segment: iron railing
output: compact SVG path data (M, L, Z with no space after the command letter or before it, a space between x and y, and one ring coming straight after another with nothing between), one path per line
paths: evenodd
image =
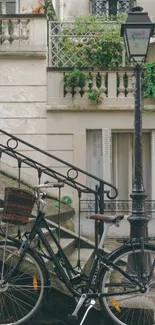
M55 156L44 150L42 150L35 146L3 130L0 130L0 160L1 166L5 163L10 164L17 171L18 181L18 186L21 187L23 178L22 173L24 174L26 169L28 175L30 171L31 173L29 177L30 180L35 175L37 183L39 184L45 180L54 181L62 182L74 191L74 200L75 198L75 192L77 196L77 209L76 213L78 216L78 233L80 238L81 221L81 217L86 217L89 213L82 213L81 204L82 200L86 200L88 198L94 199L94 211L96 212L104 213L104 200L107 199L111 200L116 198L118 193L116 187L105 181L73 165ZM103 222L97 223L96 221L95 228L95 241L97 246L98 238L98 233L100 237L104 227ZM95 180L96 184L95 188L88 187L87 184L91 184L90 179ZM31 159L34 154L37 159ZM57 166L56 168L51 168L52 165ZM44 162L46 158L47 163L45 166ZM86 179L82 184L81 179ZM66 172L61 172L62 168ZM79 255L80 253L80 246L79 247ZM80 239L78 244L80 245Z
M123 13L127 13L131 11L132 7L134 7L135 0L90 0L90 12L93 14L101 15L105 14L106 15L115 16Z
M108 214L108 213L112 214L116 214L118 213L128 215L132 213L132 208L139 210L141 209L141 204L139 201L138 206L135 202L133 207L132 200L104 200L104 213ZM93 200L81 200L81 212L90 215L90 214L95 212L95 200L91 199ZM145 200L145 212L149 215L155 215L155 200Z

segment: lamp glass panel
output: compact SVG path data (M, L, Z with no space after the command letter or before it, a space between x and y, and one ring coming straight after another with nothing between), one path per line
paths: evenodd
M127 28L126 31L126 43L127 41L128 50L130 54L130 56L135 56L144 57L147 55L148 45L150 39L150 35L151 29L149 28Z

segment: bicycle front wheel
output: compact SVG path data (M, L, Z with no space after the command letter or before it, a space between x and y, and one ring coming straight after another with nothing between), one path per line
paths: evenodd
M99 292L111 294L111 296L103 297L100 300L104 322L105 314L110 321L111 318L113 324L115 323L119 325L153 325L155 322L155 247L152 245L146 244L143 251L140 246L141 245L128 246L120 248L116 253L111 256L110 260L122 270L137 280L146 284L146 289L144 293L140 292L132 292L139 289L139 286L132 281L128 279L113 266L108 270L103 270L100 275Z
M44 295L45 290L46 282L43 264L34 252L30 248L26 253L23 260L18 268L14 274L10 275L6 283L4 282L6 278L16 264L19 258L19 250L20 246L16 245L11 242L3 243L5 242L0 242L0 325L12 325L21 324L27 321L30 317L34 315L40 306Z

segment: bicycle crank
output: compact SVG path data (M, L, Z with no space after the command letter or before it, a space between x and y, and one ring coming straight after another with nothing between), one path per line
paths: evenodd
M83 294L79 300L77 305L74 311L71 315L68 315L68 319L74 321L78 319L78 313L81 308L84 304L87 298L87 295L85 294ZM89 311L95 304L95 300L93 299L91 299L89 304L88 308L87 308L85 313L80 324L81 325L82 325Z

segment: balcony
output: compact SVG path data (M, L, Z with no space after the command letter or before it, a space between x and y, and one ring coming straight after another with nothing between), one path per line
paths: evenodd
M88 74L88 72L91 80L92 80L91 85L88 80L82 88L78 87L73 88L69 87L65 87L65 75L69 70L63 69L48 68L48 98L47 109L50 110L82 110L108 110L106 109L115 110L124 110L133 109L134 105L133 84L133 73L132 69L126 68L113 71L107 69L101 70L93 70L87 69L88 70L81 69ZM91 101L88 97L88 93L90 89L94 91L99 91L100 95L103 99L99 105ZM100 77L100 85L98 85L98 80Z
M90 0L90 10L92 14L101 15L106 15L115 16L124 13L128 13L134 5L135 0Z
M0 51L0 56L12 56L19 57L23 56L32 57L46 58L47 45L46 36L47 24L45 15L19 14L15 14L11 15L0 15L0 44L1 42Z
M120 110L133 109L134 105L133 82L133 68L125 65L128 64L126 58L123 43L120 37L120 24L116 21L112 22L106 21L93 20L91 16L90 20L79 18L73 22L58 22L54 21L49 23L49 52L48 75L48 100L47 104L49 110L67 109L85 109L90 110L95 109L114 109ZM69 71L73 71L75 67L89 75L89 80L86 81L84 85L71 85L71 87L66 87L65 78ZM88 95L91 90L100 94L103 99L98 105L90 100ZM150 61L154 61L153 57L154 49L154 45L149 53ZM147 101L146 105L151 106L155 98L151 98L151 102ZM148 92L148 97L154 97Z

